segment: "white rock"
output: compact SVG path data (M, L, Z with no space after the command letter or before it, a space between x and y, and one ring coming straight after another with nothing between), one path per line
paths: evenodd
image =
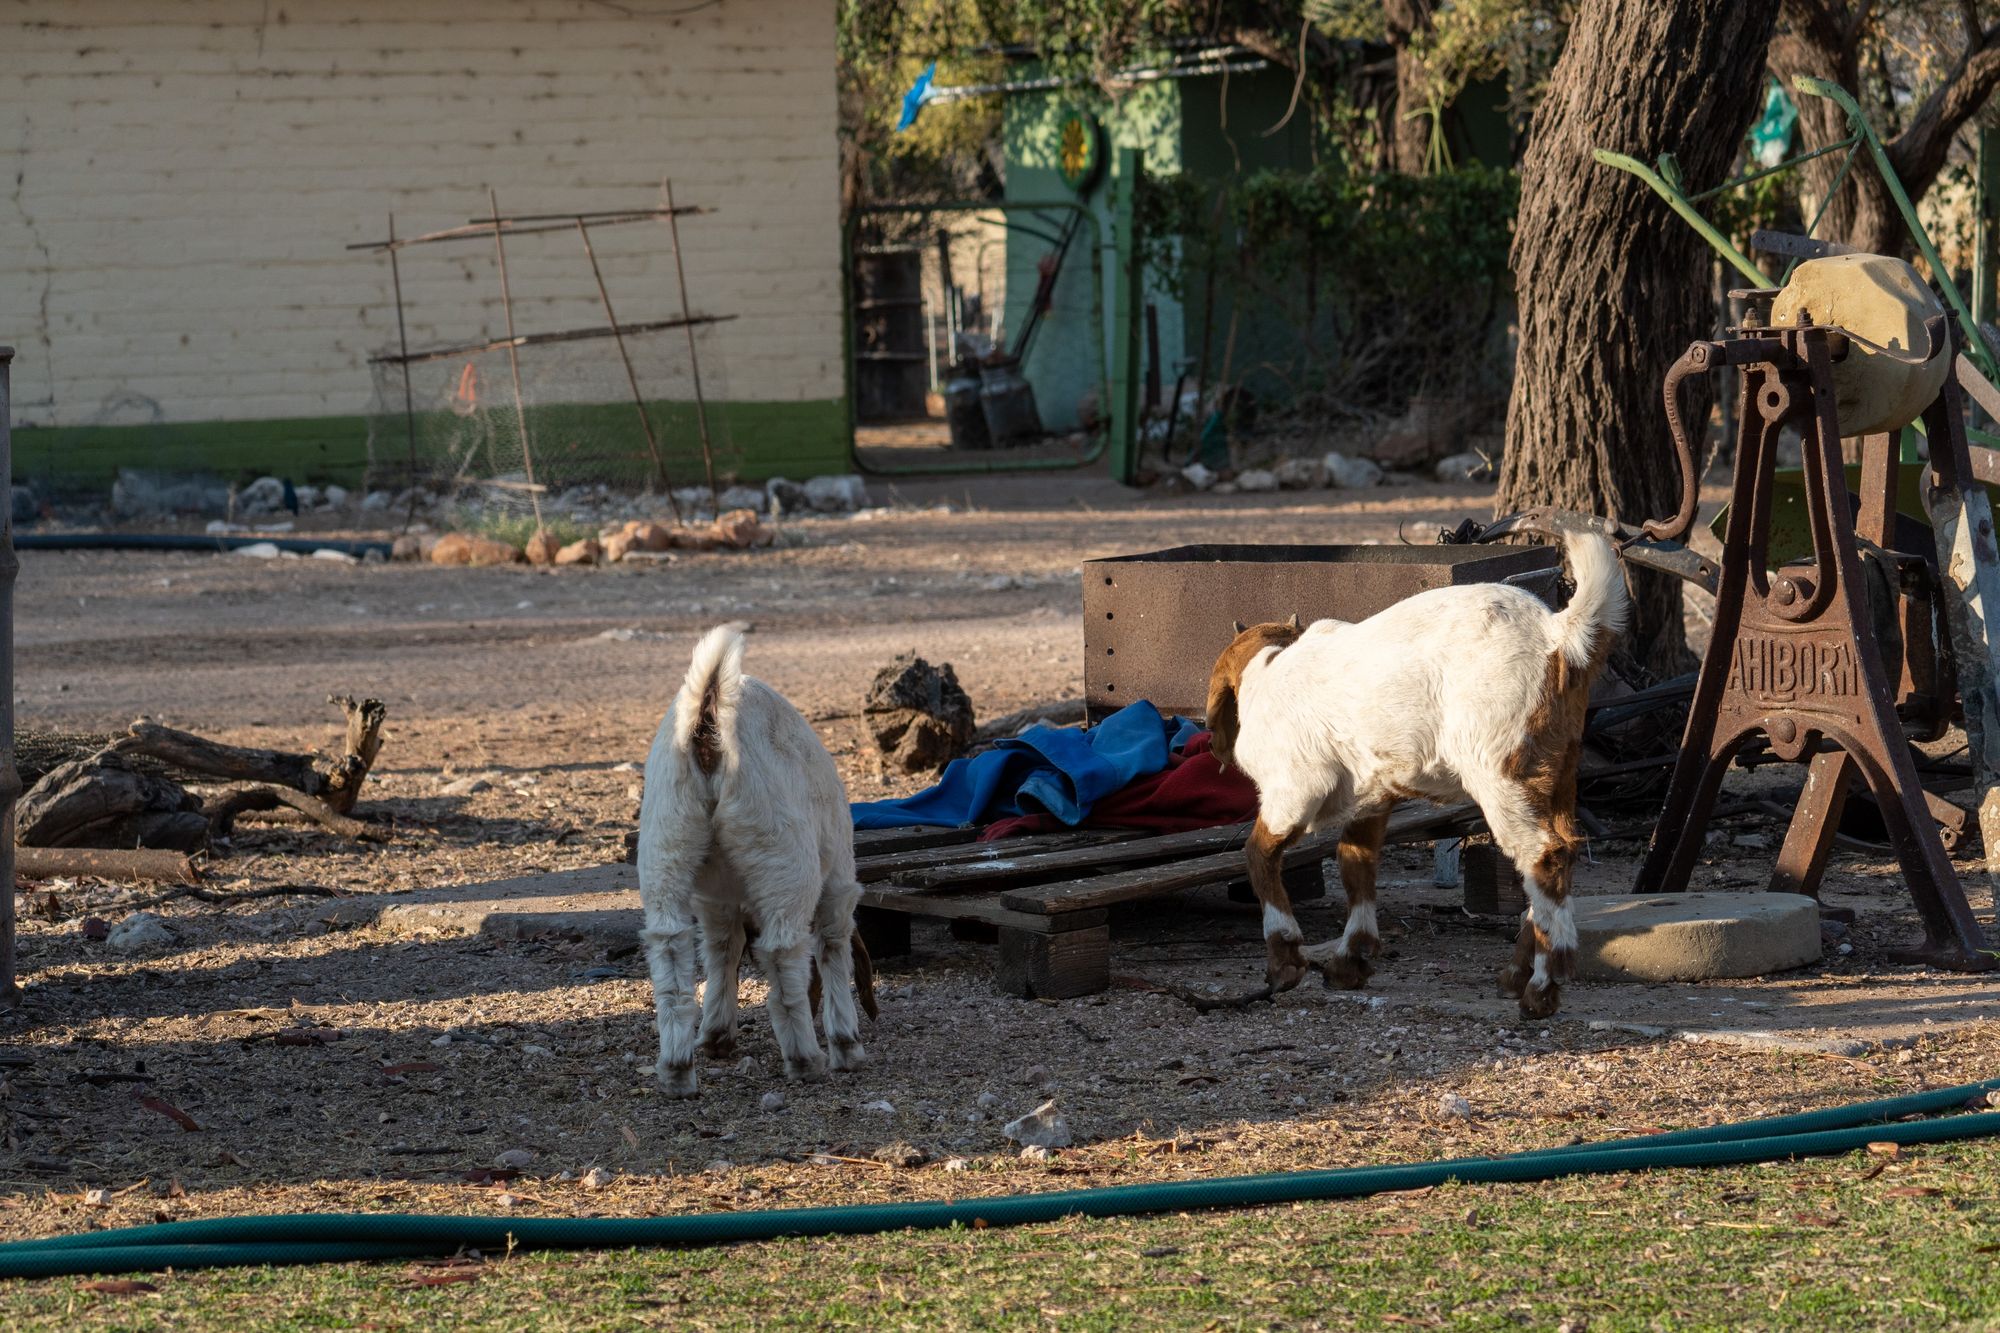
M758 1072L758 1065L754 1057L745 1056L736 1063L735 1069L738 1074L747 1076L754 1075Z
M1277 462L1271 470L1282 489L1308 489L1320 487L1325 483L1326 468L1321 461L1309 458L1288 457Z
M276 559L281 555L280 549L274 543L266 541L247 544L234 549L233 554L244 557L263 559Z
M110 1207L111 1199L108 1191L101 1188L94 1188L86 1191L83 1198L84 1205L88 1207Z
M523 1171L534 1162L536 1155L534 1151L526 1148L514 1148L499 1153L493 1160L493 1168L510 1171Z
M1206 491L1216 484L1216 475L1212 470L1199 462L1193 462L1181 469L1181 476L1195 491Z
M551 1049L545 1046L531 1043L523 1045L520 1049L524 1055L536 1058L546 1058L551 1057L555 1054Z
M885 1099L877 1099L863 1104L859 1109L865 1112L888 1115L894 1115L896 1109L892 1102Z
M1273 491L1279 489L1279 479L1275 473L1266 469L1250 469L1237 473L1235 483L1239 491L1247 493L1256 493Z
M312 552L311 558L334 563L351 564L360 564L360 558L349 553L331 548L321 548Z
M244 515L277 513L285 508L286 483L282 480L269 475L258 479L243 488L236 496L236 513Z
M485 791L491 789L492 783L485 778L467 775L447 784L440 789L440 794L448 796L463 796Z
M1019 1155L1023 1160L1038 1161L1044 1161L1051 1160L1056 1154L1049 1146L1035 1144L1031 1144L1022 1148Z
M1468 451L1452 455L1438 462L1434 470L1435 478L1441 482L1465 482L1491 479L1492 474L1486 459L1477 452Z
M782 1092L774 1090L765 1093L760 1099L760 1109L768 1113L772 1113L785 1109L786 1105L786 1100Z
M220 535L244 532L248 530L246 525L232 523L222 519L212 519L205 524L205 532L210 535Z
M164 919L154 913L141 911L130 914L109 929L105 943L108 948L116 952L127 953L172 945L175 941L175 935Z
M319 487L308 485L299 485L294 488L295 497L301 510L314 508L321 502L322 492Z
M1073 1142L1070 1127L1057 1110L1055 1101L1050 1100L1031 1112L1007 1124L1002 1131L1006 1138L1026 1146L1048 1148L1068 1147Z
M732 1163L725 1159L714 1159L703 1170L709 1174L724 1174L733 1169Z
M804 497L813 510L824 513L852 512L869 506L869 495L864 481L859 475L848 475L812 477L804 485Z
M322 500L325 506L338 509L345 506L350 497L349 491L345 488L338 485L329 485L322 491Z
M593 1190L605 1188L611 1184L614 1178L613 1173L604 1167L593 1167L583 1174L580 1183L584 1188Z
M642 771L640 765L631 761L624 761L613 766L610 771L624 773L636 773Z
M359 507L364 511L380 511L388 509L393 499L392 495L388 492L379 490L366 493Z
M1370 488L1382 483L1384 470L1372 460L1350 456L1337 452L1328 452L1322 460L1329 486L1339 488Z
M943 1165L943 1169L948 1172L963 1172L969 1170L971 1164L967 1159L955 1157L947 1160Z
M979 1109L989 1111L997 1109L1001 1104L1001 1099L991 1091L982 1091L976 1099L975 1104Z
M769 503L768 492L763 489L737 485L722 490L718 498L723 512L739 509L749 509L761 513L766 511Z
M1462 1096L1452 1093L1446 1093L1439 1098L1438 1111L1441 1117L1448 1119L1469 1120L1472 1114L1471 1104Z

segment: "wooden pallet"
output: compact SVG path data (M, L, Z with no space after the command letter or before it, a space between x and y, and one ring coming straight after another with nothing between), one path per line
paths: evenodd
M1221 886L1249 899L1243 847L1252 826L1239 824L1154 836L1138 830L1076 830L980 844L976 827L867 830L856 835L857 875L864 886L857 921L871 952L879 957L909 953L911 920L919 916L947 920L957 936L997 943L996 983L1003 992L1030 997L1063 998L1100 992L1109 985L1110 914L1113 907L1194 888ZM1470 807L1411 806L1390 817L1386 841L1393 844L1450 836L1477 826L1478 814ZM1285 880L1292 898L1309 901L1325 892L1321 863L1335 853L1339 837L1325 834L1304 838L1287 853Z

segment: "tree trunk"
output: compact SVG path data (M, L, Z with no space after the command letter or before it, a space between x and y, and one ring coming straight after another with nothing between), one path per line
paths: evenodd
M1963 49L1941 83L1912 109L1882 99L1885 75L1863 76L1864 52L1879 62L1885 37L1879 29L1879 18L1867 6L1857 10L1819 0L1784 0L1782 25L1770 44L1769 69L1799 106L1799 148L1820 148L1839 141L1850 133L1845 114L1830 100L1795 93L1794 80L1799 74L1831 79L1855 96L1871 120L1900 183L1913 202L1922 200L1944 165L1954 136L2000 87L2000 29L1981 31L1976 25L1976 12L1967 6ZM1916 246L1871 155L1863 150L1828 205L1815 234L1870 252L1910 257ZM1801 165L1801 205L1809 220L1833 185L1846 154L1836 152Z
M1431 32L1433 0L1384 0L1385 33L1394 52L1395 72L1395 95L1389 123L1381 128L1393 169L1408 174L1425 174L1433 128L1428 105L1422 93L1421 69L1410 48L1413 39Z
M1675 511L1680 486L1660 390L1664 374L1688 344L1711 330L1710 254L1704 242L1637 178L1594 164L1590 152L1600 146L1649 160L1674 152L1692 192L1726 178L1762 94L1762 70L1779 0L1583 0L1534 122L1525 160L1513 253L1520 335L1498 502L1500 513L1550 503L1636 523ZM1687 657L1679 583L1660 574L1634 573L1635 615L1626 646L1640 660L1665 668ZM1707 387L1684 397L1685 421L1706 424L1710 401Z
M1861 99L1864 85L1859 71L1860 44L1842 21L1814 0L1792 0L1784 6L1784 23L1769 45L1769 71L1793 99L1799 113L1795 146L1800 151L1832 145L1849 134L1845 113L1831 100L1797 93L1793 81L1800 75L1830 79ZM1825 199L1826 209L1815 232L1818 237L1845 243L1870 252L1905 256L1912 249L1887 187L1866 150L1856 158L1836 196L1826 199L1847 155L1834 152L1798 167L1800 207L1808 224ZM1893 127L1877 123L1878 132L1889 133Z

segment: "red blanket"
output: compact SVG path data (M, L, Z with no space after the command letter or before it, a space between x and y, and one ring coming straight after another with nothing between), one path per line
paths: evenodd
M1258 797L1253 783L1238 769L1225 770L1209 751L1210 732L1199 732L1177 753L1170 756L1168 768L1143 778L1096 802L1082 826L1134 828L1167 833L1241 822L1256 817ZM997 821L980 834L981 841L1062 830L1065 826L1050 815L1028 815Z

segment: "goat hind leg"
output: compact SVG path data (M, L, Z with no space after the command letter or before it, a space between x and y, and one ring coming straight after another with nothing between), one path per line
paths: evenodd
M1303 834L1303 824L1292 824L1279 833L1260 815L1247 846L1248 872L1252 887L1263 906L1263 920L1267 954L1266 982L1275 993L1290 990L1305 976L1307 964L1302 949L1303 938L1282 880L1285 850Z
M860 1039L850 913L821 923L816 930L817 969L821 984L819 1007L831 1067L836 1070L852 1070L867 1064L867 1054Z
M740 962L745 944L745 933L740 918L723 918L704 922L703 937L705 983L700 1028L701 1053L711 1058L721 1059L733 1054L736 1045Z
M1373 973L1373 957L1380 945L1376 909L1376 885L1380 854L1389 812L1385 811L1350 821L1343 832L1338 855L1347 900L1347 918L1343 933L1321 966L1325 985L1347 989L1361 989Z
M657 1033L661 1047L654 1071L666 1095L677 1098L692 1097L698 1089L694 1064L699 1014L694 992L696 940L695 924L691 919L668 917L657 922L650 920L641 933L655 997Z
M816 1080L825 1077L827 1063L815 1033L809 1002L811 960L809 936L793 928L780 935L761 935L755 950L768 984L766 1005L776 1039L784 1058L786 1078L794 1080Z
M1502 990L1516 997L1523 1017L1537 1019L1552 1016L1560 1007L1560 983L1575 976L1578 936L1569 893L1576 837L1569 809L1574 795L1557 810L1536 799L1536 792L1526 787L1481 804L1497 842L1519 872L1528 902L1513 960L1499 975Z

